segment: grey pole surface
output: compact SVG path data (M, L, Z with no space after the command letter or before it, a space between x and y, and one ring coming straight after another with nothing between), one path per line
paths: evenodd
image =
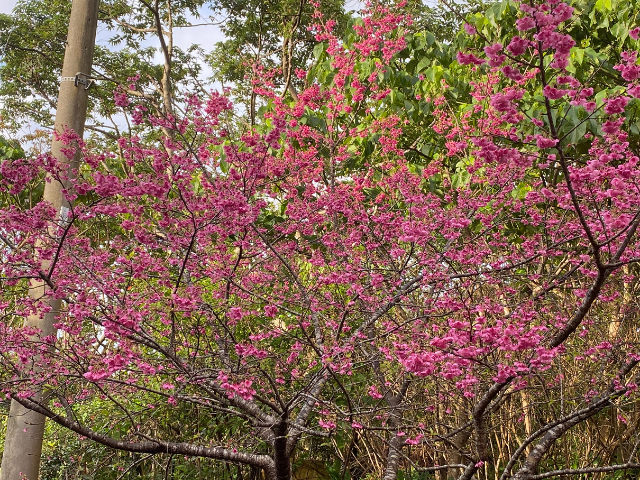
M91 74L98 15L99 0L73 0L56 112L55 131L62 132L68 129L75 131L79 137L83 136L88 97L88 93L84 85L74 81L77 74ZM3 455L0 467L0 480L38 480L45 421L45 417L21 406L18 402L12 401L8 421ZM39 327L44 336L54 334L53 326L56 312L60 310L60 300L48 300L53 310L44 316L35 315L25 319L25 325ZM63 185L55 180L46 183L43 200L52 204L61 217L65 217L68 205L62 194ZM80 159L80 151L72 158L67 158L61 151L62 143L56 140L52 141L52 155L69 166L69 173L73 176L77 171ZM44 283L40 281L32 281L29 293L32 298L43 298L45 290ZM44 271L48 271L49 261L43 261L40 268Z

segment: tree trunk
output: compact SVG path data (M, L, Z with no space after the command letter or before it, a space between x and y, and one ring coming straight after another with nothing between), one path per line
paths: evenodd
M467 446L471 433L468 429L459 433L453 437L452 442L453 445L451 451L446 460L447 464L463 464L467 460L462 452ZM460 468L449 468L446 472L447 480L459 478L460 473Z
M387 464L383 475L382 480L396 480L399 467L401 450L404 445L404 437L395 435L389 442L389 452L387 456Z
M13 480L24 478L31 480L37 480L38 476L45 421L45 417L27 408L12 400L7 425L7 433L1 467L2 479Z
M62 133L67 129L73 130L81 139L83 135L88 97L87 90L83 84L77 82L76 73L91 76L98 14L99 0L75 0L73 4L69 23L69 27L56 113L55 132ZM45 419L43 415L28 409L12 400L10 410L0 473L0 480L38 480ZM25 325L40 328L42 336L54 335L55 316L60 309L61 303L60 299L47 299L45 282L41 280L32 280L29 292L30 297L50 306L51 310L46 315L35 314L26 319ZM43 201L50 203L60 216L50 227L50 231L55 237L58 224L66 222L69 205L64 196L63 191L64 186L54 179L45 185ZM52 154L60 163L68 165L67 174L71 177L75 176L82 155L78 149L73 158L67 158L62 149L69 148L60 141L54 138L51 149ZM48 272L50 264L49 259L41 262L41 271ZM41 398L42 392L35 394L36 399Z
M285 417L278 424L273 427L273 431L275 435L274 446L274 467L272 472L268 472L269 480L292 480L291 457L287 452L287 421Z

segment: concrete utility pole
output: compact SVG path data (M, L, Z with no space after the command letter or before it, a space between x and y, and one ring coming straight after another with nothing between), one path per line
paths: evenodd
M89 78L91 74L98 16L99 0L73 0L58 99L55 124L55 132L62 132L66 129L72 129L82 138L86 118ZM45 420L44 416L23 407L18 403L12 400L9 415L4 449L0 471L0 480L38 480ZM65 221L69 206L62 194L63 185L54 180L45 185L43 200L52 204L60 216L60 221ZM56 313L62 304L59 300L49 300L52 310L42 318L38 314L25 319L25 325L39 327L44 336L55 334L53 326ZM53 140L52 145L52 153L59 161L68 164L71 176L76 174L80 159L79 151L74 158L67 158L61 151L61 142ZM32 281L29 293L32 298L43 298L45 291L45 287L43 281ZM46 272L49 268L49 261L42 261L40 270ZM42 397L42 391L37 396Z

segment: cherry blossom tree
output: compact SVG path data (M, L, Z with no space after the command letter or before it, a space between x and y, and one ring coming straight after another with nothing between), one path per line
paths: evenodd
M626 52L617 66L621 86L596 95L588 69L575 74L570 55L576 41L565 30L575 10L558 0L513 4L518 32L498 43L480 16L465 25L468 46L457 54L457 69L466 71L471 87L469 102L460 110L450 101L447 84L434 85L416 75L414 87L435 109L429 133L445 141L446 150L417 165L399 143L410 120L383 107L395 93L388 85L388 73L407 46L406 28L412 21L398 9L373 4L345 43L332 33L333 22L318 15L314 28L326 74L292 99L278 93L265 72L255 90L268 104L264 122L238 138L231 138L224 117L233 107L224 95L187 99L188 113L182 118L152 116L119 90L115 103L128 111L133 122L173 133L160 145L140 136L120 140L118 153L84 151L84 164L74 179L48 156L2 162L0 172L5 203L0 211L1 266L0 381L5 394L87 439L123 451L208 458L262 469L268 479L291 479L293 455L314 441L348 434L352 442L343 456L348 463L361 438L377 438L385 447L381 479L396 480L401 466L466 479L489 474L530 480L572 473L545 468L545 455L577 426L610 408L621 412L636 396L638 354L633 312L628 312L628 288L638 280L640 208L638 157L628 132L629 118L640 96L635 52ZM52 336L22 326L22 317L47 314L47 306L27 295L31 278L45 282L48 296L63 301ZM65 183L72 208L60 216L45 203L29 204L28 193L44 177ZM530 426L516 448L496 458L490 440L506 422L516 423L507 407L522 398L517 414ZM78 409L96 399L114 407L108 420L77 416ZM540 391L548 397L545 414L532 419L526 403ZM625 463L582 467L582 474L639 467L633 455ZM164 420L174 411L190 412L193 420L167 430ZM203 435L202 424L233 424L223 435ZM580 378L565 378L566 365L581 365ZM48 271L39 270L42 258L50 261Z

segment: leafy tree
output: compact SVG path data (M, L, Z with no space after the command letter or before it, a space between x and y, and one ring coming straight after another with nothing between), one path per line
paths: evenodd
M207 59L214 72L214 78L224 85L232 85L235 99L237 103L245 106L251 125L255 124L257 112L257 97L253 90L255 82L264 79L260 69L274 70L273 80L294 98L298 97L296 91L305 85L296 75L297 70L307 68L316 44L314 36L307 28L313 23L314 8L319 8L323 15L336 23L335 27L341 36L344 31L349 17L344 11L344 0L323 1L316 5L312 2L293 0L284 0L266 3L258 0L241 1L231 0L215 0L212 4L212 8L225 18L220 27L228 39L218 43L208 55Z
M209 87L200 77L205 57L214 70L215 81L234 87L239 102L246 101L247 111L255 123L255 97L249 92L251 83L245 77L256 78L252 69L256 65L279 70L277 77L294 94L300 83L295 74L296 69L305 67L314 44L313 37L306 29L311 20L312 7L305 2L215 2L208 0L135 1L105 0L101 2L100 22L112 33L108 41L109 47L97 45L92 75L99 82L91 88L88 130L95 133L94 138L118 139L123 133L122 119L118 117L112 93L115 87L144 100L144 107L169 116L176 114L175 109L183 107L183 97L196 93L205 95ZM20 0L12 15L0 15L0 79L0 96L3 106L3 114L15 127L27 120L47 128L53 125L52 115L55 110L70 2L35 0ZM228 39L208 53L195 44L184 50L175 45L174 36L177 29L190 27L195 23L215 23L215 14L225 17L221 27ZM344 27L346 19L341 2L323 3L322 11L330 17L339 19L339 26ZM129 88L131 78L137 78L135 91ZM156 63L155 54L160 49L161 61Z
M97 138L117 139L123 134L113 95L116 87L143 100L145 108L170 116L179 105L184 95L205 91L198 78L201 68L202 52L195 44L185 51L174 45L174 33L176 29L189 27L191 18L197 18L205 0L197 0L161 2L105 0L101 2L100 22L114 33L109 40L111 47L97 46L94 58L94 71L89 73L99 82L91 87L88 130L97 133ZM0 16L0 79L0 95L3 107L3 116L16 126L25 121L32 121L46 128L52 128L65 42L70 2L34 0L20 0L11 15ZM154 54L161 48L162 60L158 65L154 60ZM136 91L130 90L131 78L137 78Z
M431 473L466 480L499 476L526 480L637 469L637 433L619 425L640 418L636 411L639 356L634 297L638 284L640 205L636 121L640 72L635 54L614 51L604 29L577 46L582 27L615 15L620 48L636 48L640 32L633 12L597 4L572 6L555 0L518 4L505 1L467 19L456 50L425 32L412 32L399 7L372 6L363 19L351 21L344 39L318 11L313 63L294 99L269 77L255 87L264 102L263 121L237 137L224 119L233 106L224 95L188 99L184 114L172 122L160 110L145 113L120 95L118 104L133 111L131 121L168 132L160 145L154 136L125 138L117 155L86 149L84 166L68 193L75 206L53 235L48 233L55 216L47 205L16 202L0 210L2 302L0 380L6 394L92 442L136 454L207 458L263 471L267 479L290 479L296 458L316 460L328 450L347 466L336 474L392 480ZM58 315L59 335L44 338L21 326L20 318L43 308L26 295L30 278L41 278L64 305ZM2 191L19 196L45 173L58 182L66 173L47 157L2 162ZM606 415L633 448L608 441L605 450L584 450L575 436L603 425ZM50 401L39 401L31 395L36 387L52 392ZM88 413L104 404L111 405L105 418ZM52 259L49 271L39 271L37 257ZM367 448L378 463L357 462ZM553 453L567 447L570 455Z
M414 0L407 2L407 8L412 17L413 23L411 27L414 31L421 31L430 32L437 40L449 44L453 43L455 38L469 14L483 14L487 8L491 6L493 2L489 2L477 0L449 2L448 0L441 0L435 5L423 2L422 0Z

